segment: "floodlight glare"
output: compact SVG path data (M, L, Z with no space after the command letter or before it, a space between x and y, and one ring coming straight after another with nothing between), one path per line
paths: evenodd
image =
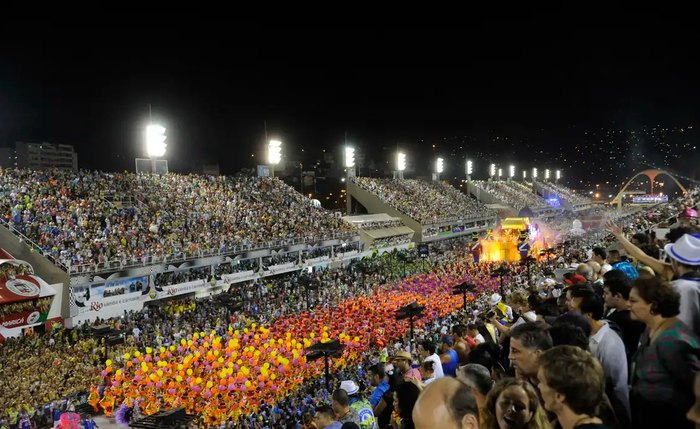
M549 169L545 169L545 179L548 180L550 179L550 171Z
M502 172L503 174L502 168L498 168L498 177L501 178L502 176Z
M512 178L515 176L515 167L514 165L510 165L509 170L509 177Z
M470 160L468 160L466 164L466 171L467 175L471 175L473 171L473 162Z
M281 148L282 142L277 140L270 140L268 144L268 163L272 165L276 165L280 163L281 159Z
M526 179L526 170L523 170L522 173L523 179Z
M538 175L538 170L537 168L533 168L532 175L533 179L537 179Z
M562 179L561 178L561 170L556 170L556 180Z
M400 171L404 171L406 168L406 154L399 152L397 156L397 170Z
M351 147L345 147L345 166L346 168L350 168L355 167L355 149Z
M491 178L492 177L496 175L496 166L495 164L491 164L489 170Z
M146 127L146 143L147 155L152 158L161 157L165 154L167 144L165 143L166 137L164 133L166 129L159 125L151 124Z
M440 158L440 157L436 159L436 172L439 174L443 172L444 170L444 162L443 158Z

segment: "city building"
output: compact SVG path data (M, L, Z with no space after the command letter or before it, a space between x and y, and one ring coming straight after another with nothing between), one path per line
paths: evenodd
M53 168L78 170L78 157L72 145L58 144L54 144L43 142L39 143L15 142L14 147L0 148L0 166L5 167L15 167L37 169Z

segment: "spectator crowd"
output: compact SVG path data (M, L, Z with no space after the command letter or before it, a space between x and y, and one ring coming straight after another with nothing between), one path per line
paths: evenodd
M311 202L278 179L242 176L160 175L81 171L2 169L0 173L0 209L4 223L36 244L42 253L65 267L80 265L96 266L116 262L126 265L147 258L153 262L162 261L164 257L191 256L203 252L230 252L241 247L252 248L270 243L286 243L296 239L310 239L353 232L354 228ZM125 207L112 201L125 201L127 196L134 201L134 205Z
M361 188L375 195L382 201L422 224L432 224L453 221L467 221L495 215L482 204L451 186L437 182L428 182L412 179L395 180L363 177L356 177L351 179Z

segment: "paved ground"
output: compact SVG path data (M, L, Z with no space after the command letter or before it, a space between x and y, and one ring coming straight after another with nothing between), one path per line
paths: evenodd
M121 426L116 423L113 418L108 418L104 416L98 416L94 418L96 423L99 429L118 429L116 428L124 429L125 427L126 426Z

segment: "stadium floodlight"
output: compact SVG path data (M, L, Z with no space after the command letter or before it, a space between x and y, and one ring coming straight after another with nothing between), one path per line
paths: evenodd
M549 180L550 178L550 171L549 169L545 169L545 180Z
M270 140L268 144L268 163L272 165L276 165L280 163L282 155L281 150L282 142L278 140Z
M468 176L472 174L473 172L473 163L471 160L467 160L466 163L466 173Z
M514 178L515 174L515 167L514 165L510 165L509 170L509 176L511 179Z
M444 171L444 159L440 157L439 156L436 160L436 173L440 174L441 173Z
M160 125L150 124L146 127L146 145L147 155L151 158L164 157L167 145L165 142L166 138L165 133L166 129Z
M351 168L355 167L355 148L345 146L345 167L347 168Z
M406 154L399 152L397 155L397 170L400 171L404 171L406 168Z
M526 176L526 170L523 170L522 173L523 179L524 181L527 177Z
M502 168L498 168L498 174L499 180L502 176L503 172Z
M532 171L532 176L533 180L536 180L538 176L538 170L537 168L533 168Z
M491 163L489 171L490 173L489 175L492 177L496 175L496 165Z
M561 170L556 170L556 180L560 180L561 178Z

